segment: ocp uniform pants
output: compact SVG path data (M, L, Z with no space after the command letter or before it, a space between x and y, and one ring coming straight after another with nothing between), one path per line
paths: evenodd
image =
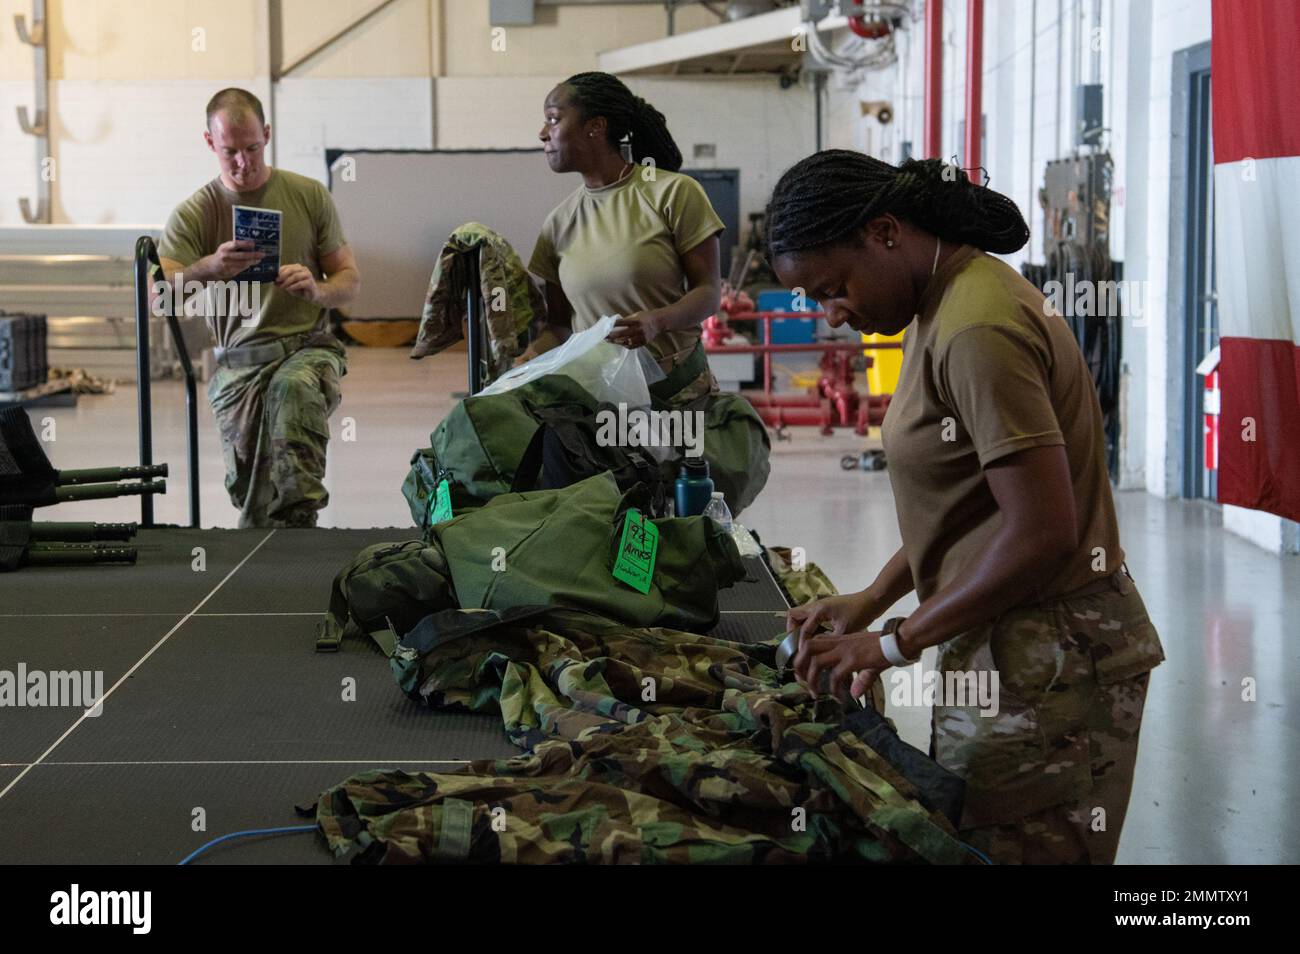
M276 362L247 368L218 368L207 389L221 437L226 473L225 485L235 506L240 510L239 527L315 527L317 513L330 499L323 482L329 433L328 418L340 401L340 378L346 374L346 358L341 343L323 347L307 346Z
M1159 639L1134 583L1123 570L1094 587L1048 603L1010 611L994 621L941 645L938 670L968 679L998 679L998 712L988 717L971 705L936 704L932 719L932 757L967 781L966 801L959 829L962 838L998 863L1113 863L1127 809L1150 670L1165 658Z

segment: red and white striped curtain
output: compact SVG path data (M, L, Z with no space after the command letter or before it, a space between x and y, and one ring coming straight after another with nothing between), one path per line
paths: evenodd
M1300 520L1300 3L1295 0L1213 0L1211 52L1215 207L1216 274L1220 328L1220 387L1221 391L1219 501Z

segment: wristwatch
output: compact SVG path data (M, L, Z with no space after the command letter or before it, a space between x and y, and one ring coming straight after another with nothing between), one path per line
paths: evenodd
M897 635L899 629L908 617L895 617L886 621L883 626L880 642L882 653L891 664L897 666L905 666L916 662L919 656L910 660L902 652L899 646Z

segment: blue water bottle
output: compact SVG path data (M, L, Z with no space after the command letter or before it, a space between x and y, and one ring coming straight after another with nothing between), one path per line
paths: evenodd
M687 457L682 464L675 485L675 516L682 517L701 515L710 501L714 490L714 484L710 476L708 463L704 459Z

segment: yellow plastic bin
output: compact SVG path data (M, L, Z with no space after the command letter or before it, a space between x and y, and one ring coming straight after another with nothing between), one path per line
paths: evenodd
M869 393L874 395L893 394L896 389L901 370L902 356L902 348L874 348L870 345L887 342L892 343L901 343L903 336L902 332L892 336L877 334L863 334L862 339L865 345L864 354L873 359L870 366L866 371L867 384Z

